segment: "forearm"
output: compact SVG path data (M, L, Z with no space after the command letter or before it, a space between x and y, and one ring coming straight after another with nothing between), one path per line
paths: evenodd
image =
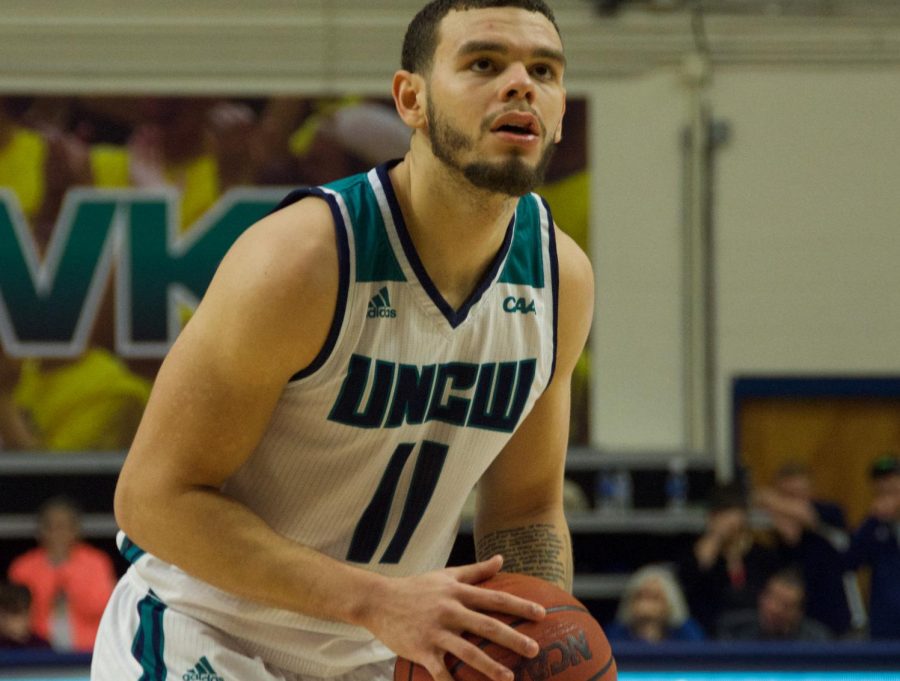
M193 488L155 502L139 501L117 503L117 517L125 533L143 549L222 590L250 600L324 619L361 624L368 606L381 590L382 577L343 563L279 535L250 509L212 489Z
M571 592L573 579L573 565L570 533L562 511L533 518L508 526L486 527L482 530L476 530L475 540L477 560L485 560L496 554L500 554L504 557L503 571L523 573L541 578Z

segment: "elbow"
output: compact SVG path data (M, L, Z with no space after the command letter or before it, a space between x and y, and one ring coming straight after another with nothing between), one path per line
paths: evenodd
M124 488L123 481L121 477L117 483L114 494L113 508L114 516L118 528L130 536L130 512L128 495Z
M139 541L140 529L139 525L142 503L140 497L140 485L133 485L127 475L121 475L117 483L114 494L113 510L116 523L119 529L123 531L132 541Z

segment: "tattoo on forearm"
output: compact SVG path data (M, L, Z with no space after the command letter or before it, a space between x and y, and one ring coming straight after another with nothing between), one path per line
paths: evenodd
M484 560L498 553L504 556L503 571L523 573L542 578L570 591L572 578L571 540L568 532L562 531L552 524L539 524L503 530L485 535L477 541L476 552L479 560Z

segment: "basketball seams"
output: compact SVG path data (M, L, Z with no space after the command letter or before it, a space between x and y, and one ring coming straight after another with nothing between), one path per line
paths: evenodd
M583 607L572 605L562 605L545 608L546 614L549 615L559 612L579 612L592 617L589 611ZM525 618L521 618L507 623L511 628L515 629L522 625L534 621ZM460 667L466 665L462 660L458 660L453 664L449 670L453 675ZM495 642L482 638L477 647L483 650Z

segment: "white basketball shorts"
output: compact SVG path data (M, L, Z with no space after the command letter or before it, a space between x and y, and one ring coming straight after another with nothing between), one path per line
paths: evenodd
M303 676L271 666L259 657L243 651L240 643L220 630L168 607L130 574L120 580L112 595L102 618L92 658L91 681L318 681L319 677ZM394 659L361 667L341 676L331 677L334 681L392 681Z

